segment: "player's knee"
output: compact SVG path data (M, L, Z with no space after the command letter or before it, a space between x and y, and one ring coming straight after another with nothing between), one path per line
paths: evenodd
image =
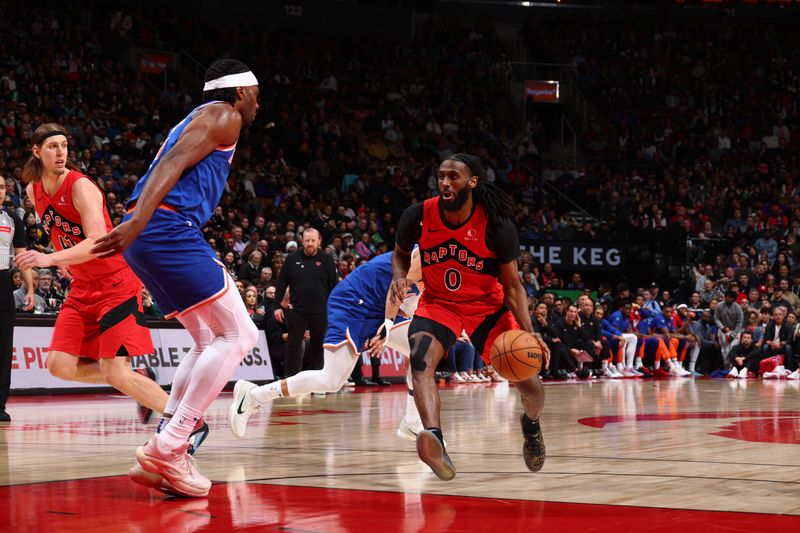
M334 374L333 373L327 374L324 373L321 384L324 389L324 392L336 392L342 388L347 380L349 374L343 375L342 373Z
M66 357L52 356L52 355L46 359L46 367L52 376L66 380L71 380L75 374L75 362L65 358Z
M256 343L258 338L258 330L252 321L249 321L242 324L238 336L237 343L243 353L244 354L250 351Z
M125 360L125 364L119 364L118 361L123 361L118 359L114 359L112 360L103 360L100 365L100 371L105 382L112 387L120 390L124 388L125 384L132 376L132 371Z
M428 367L426 357L430 347L432 337L428 335L424 335L420 336L416 336L410 339L410 363L411 367L414 372L424 372Z

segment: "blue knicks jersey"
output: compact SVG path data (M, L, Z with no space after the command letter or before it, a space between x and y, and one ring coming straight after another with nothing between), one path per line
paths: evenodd
M194 166L186 170L172 189L162 201L174 209L198 228L202 227L211 217L215 207L219 202L227 180L236 145L219 146ZM136 185L128 205L137 200L153 170L160 161L175 145L184 130L191 122L196 111L216 102L207 102L196 108L185 118L170 130L167 138L145 174Z
M386 296L393 279L391 264L392 253L384 253L359 266L340 283L336 285L330 296L331 299L345 295L356 296L361 300L360 306L368 311L370 315L375 314L382 319L385 309Z

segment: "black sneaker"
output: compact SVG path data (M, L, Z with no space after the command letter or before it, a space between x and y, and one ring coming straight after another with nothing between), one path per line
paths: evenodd
M417 434L416 441L418 453L421 460L430 467L437 477L446 481L452 480L456 474L455 468L447 453L438 437L431 430L422 430Z
M537 472L541 470L544 464L546 456L545 446L542 435L541 428L535 433L525 433L524 413L520 418L524 438L523 451L523 456L527 468L533 472Z
M154 411L146 406L137 403L137 413L142 424L146 424L149 423ZM132 370L156 382L156 374L154 370L148 367L137 368Z
M374 382L378 385L382 387L387 387L391 385L391 383L381 378L379 378Z
M4 409L0 409L0 422L8 422L12 421L10 416Z
M210 431L209 427L205 421L201 419L198 421L189 437L189 446L186 452L190 455L193 455L204 441L207 437Z

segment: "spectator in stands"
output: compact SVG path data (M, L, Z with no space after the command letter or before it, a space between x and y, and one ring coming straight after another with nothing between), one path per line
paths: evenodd
M492 380L480 372L483 367L482 359L478 356L466 333L462 331L462 333L450 349L448 355L449 363L451 366L451 379L457 383L468 383L487 382ZM375 381L374 375L372 380Z
M551 354L551 359L549 369L541 368L540 373L542 379L554 378L564 380L568 379L568 372L561 366L565 356L562 352L563 348L557 332L550 320L548 306L544 303L540 303L535 306L532 318L532 324L535 331L540 334L550 350Z
M580 273L577 272L572 274L570 281L567 285L566 289L573 290L582 290L586 287L582 280Z
M262 254L258 250L254 250L249 255L246 262L239 268L238 275L238 279L239 279L245 282L252 282L259 278L260 274L261 264L263 258Z
M258 291L256 287L252 286L246 289L245 292L244 302L247 309L248 314L258 328L263 329L264 310L258 306Z
M272 269L266 266L261 268L259 279L254 282L259 291L263 291L266 287L275 285L272 275Z
M276 287L270 286L265 289L264 294L264 319L262 323L266 335L270 357L274 373L276 378L285 377L285 361L288 342L288 331L285 324L277 321L274 316L274 310L278 304L275 300Z
M522 284L528 298L534 298L538 293L537 287L533 280L534 280L533 276L531 272L527 272L522 274Z
M772 296L770 300L769 305L774 309L779 306L783 306L789 311L796 312L796 310L800 310L800 298L789 291L788 290L788 280L781 280L778 285L774 288ZM794 306L798 303L798 307Z
M238 275L239 265L237 264L235 252L231 251L227 251L223 256L222 261L225 268L234 280L238 280Z
M774 263L778 252L778 242L773 237L773 227L768 227L764 229L763 235L756 240L754 244L756 250L759 255L766 253L770 264Z
M690 323L690 330L695 337L699 339L700 347L700 352L697 361L697 368L693 369L690 364L688 371L693 372L698 371L703 374L708 374L717 368L716 363L720 358L720 346L719 342L718 331L714 323L713 313L709 310L702 311L700 320L694 321Z
M558 349L561 358L560 365L572 372L578 377L585 379L589 377L590 373L588 367L584 369L584 365L591 363L592 357L580 348L579 342L580 338L580 324L578 316L578 310L575 305L569 304L564 316L557 319L554 324L555 331L561 345Z
M744 379L751 376L757 378L759 371L759 365L762 358L761 351L753 341L752 333L748 331L744 331L741 336L740 342L730 350L728 364L731 368L728 377Z
M600 319L597 318L594 312L594 303L588 295L581 295L578 299L579 340L578 343L579 348L593 357L596 361L600 361L601 370L601 374L609 378L619 378L623 377L623 373L618 372L616 368L611 362L611 351L608 342L604 342L601 328Z
M16 313L45 314L46 306L44 299L40 295L35 293L33 295L35 302L33 307L29 306L28 292L24 285L13 292ZM38 290L39 284L39 272L35 269L31 269L31 281L33 285L34 291Z
M772 313L772 318L767 325L764 331L764 342L761 348L763 357L766 358L781 354L784 358L784 365L786 369L792 372L792 379L800 379L800 375L790 342L790 338L793 333L788 325L784 323L787 312L785 307L780 306L774 309Z
M44 314L57 314L64 300L64 296L53 286L54 277L51 271L43 268L38 270L39 276L39 283L35 293L41 297L45 305Z
M717 305L714 311L714 321L718 331L723 367L726 368L728 364L728 355L732 347L739 342L739 338L744 327L744 316L741 306L735 301L737 296L734 291L729 289L725 292L723 301Z
M143 287L142 294L142 303L144 314L149 317L158 320L164 319L164 315L153 298L149 292L146 287Z
M704 308L710 308L712 300L716 300L718 302L723 299L723 292L718 288L716 283L712 280L707 278L704 282L703 288L699 291L700 299L700 305Z

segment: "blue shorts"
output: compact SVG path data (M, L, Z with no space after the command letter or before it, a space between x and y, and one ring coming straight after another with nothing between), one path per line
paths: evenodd
M224 293L229 283L229 276L198 228L176 212L161 208L154 212L153 216L143 232L123 254L130 267L147 288L164 314L169 318L216 299Z
M351 291L338 291L334 290L327 301L327 329L323 344L327 347L337 347L345 342L351 342L356 352L360 354L365 344L377 331L384 321L384 310L373 309L364 304L363 300Z

